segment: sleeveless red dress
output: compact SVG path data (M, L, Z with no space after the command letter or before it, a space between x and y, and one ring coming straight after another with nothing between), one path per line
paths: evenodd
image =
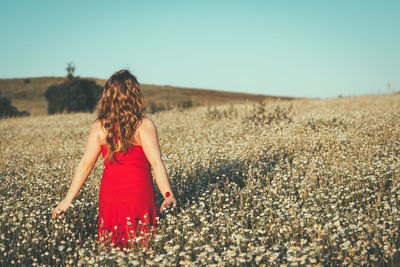
M132 248L134 242L131 238L135 236L144 236L145 238L149 236L151 226L156 227L156 207L154 194L153 179L150 165L141 146L136 145L125 154L121 152L117 152L116 157L117 162L112 163L104 161L105 168L103 172L99 194L99 215L97 232L98 236L97 240L99 244L111 244L114 248L119 247L122 251L123 247ZM106 146L102 145L101 149L103 160L107 152Z

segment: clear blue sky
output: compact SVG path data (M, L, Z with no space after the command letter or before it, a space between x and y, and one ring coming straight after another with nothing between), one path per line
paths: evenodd
M400 1L316 1L307 0L299 1L185 1L44 1L0 1L0 78L47 76L66 76L65 66L68 61L76 64L76 74L82 77L108 78L114 71L125 67L131 70L141 83L147 83L287 96L330 97L367 94L385 92L389 80L393 89L400 90Z

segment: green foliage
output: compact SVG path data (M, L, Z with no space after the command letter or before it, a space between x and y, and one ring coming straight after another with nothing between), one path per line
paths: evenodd
M46 100L48 101L48 114L60 113L64 111L73 112L85 112L87 111L92 112L94 109L100 96L101 96L102 88L93 81L84 79L80 79L75 77L75 78L70 79L61 84L48 87L45 93Z
M29 79L24 79L24 83L27 84L28 84L32 81Z
M5 97L1 97L0 95L0 118L10 117L29 116L30 114L30 113L24 110L25 111L18 111L18 109L12 105L10 99Z

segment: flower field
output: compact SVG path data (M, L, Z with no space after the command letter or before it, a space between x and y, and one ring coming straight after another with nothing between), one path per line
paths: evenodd
M51 212L66 194L76 167L81 159L89 131L95 118L95 114L81 113L6 119L0 120L0 143L2 151L0 161L0 265L64 265L68 266L93 265L103 266L166 265L271 265L275 264L300 265L400 265L400 94L318 100L279 101L262 104L239 104L166 111L150 115L157 126L163 157L178 204L178 208L159 215L158 231L149 248L138 247L133 251L98 252L95 248L98 214L98 197L104 160L100 156L93 171L63 219L52 221ZM162 197L156 189L157 206L161 205Z

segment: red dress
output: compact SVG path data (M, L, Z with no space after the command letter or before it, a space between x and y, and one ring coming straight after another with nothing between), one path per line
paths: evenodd
M116 155L117 162L112 163L104 161L105 168L103 172L99 194L99 215L98 224L97 237L98 244L110 244L114 247L119 247L122 251L122 247L131 248L134 241L127 241L134 236L149 236L151 226L156 227L156 207L154 195L153 179L150 165L141 146L136 145L125 154L119 151ZM101 144L101 149L103 160L107 152L107 147Z

